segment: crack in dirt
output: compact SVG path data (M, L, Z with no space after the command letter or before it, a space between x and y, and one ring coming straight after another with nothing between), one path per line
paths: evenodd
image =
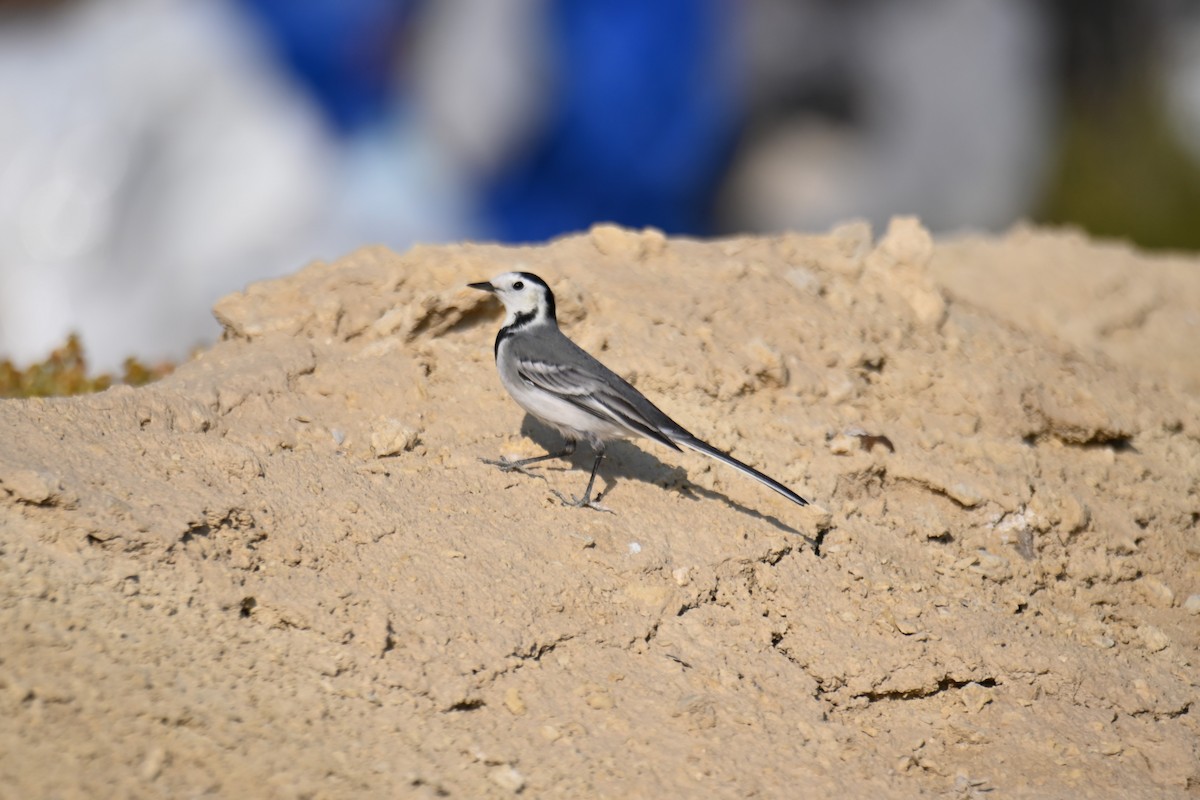
M552 640L544 643L536 643L530 646L525 653L515 649L509 656L519 659L523 662L530 661L537 662L544 656L556 650L558 646L566 642L574 639L579 634L573 633L563 634Z
M856 694L852 697L865 699L870 703L895 700L904 701L929 698L948 691L961 689L969 684L976 684L985 688L993 688L1000 684L995 678L986 678L978 680L957 680L945 675L933 688L921 687L904 690L870 691Z

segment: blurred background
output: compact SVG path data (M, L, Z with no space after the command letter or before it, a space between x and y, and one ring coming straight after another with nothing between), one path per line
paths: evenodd
M36 361L78 331L96 368L113 370L127 356L177 360L218 333L209 311L218 296L374 242L402 251L415 243L463 240L538 241L607 221L696 237L785 230L821 231L850 218L866 218L879 230L893 214L916 214L935 232L1002 231L1018 220L1070 224L1153 248L1196 249L1200 237L1200 3L1170 0L436 0L0 0L0 360Z

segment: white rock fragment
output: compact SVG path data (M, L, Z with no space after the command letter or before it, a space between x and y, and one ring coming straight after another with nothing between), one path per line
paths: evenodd
M820 279L814 271L806 267L795 267L787 272L784 277L793 287L805 293L818 294L822 291L822 284Z
M1200 614L1200 594L1191 594L1183 603L1183 609L1190 614Z
M525 779L521 773L510 765L502 765L493 769L489 774L491 781L501 788L509 791L515 794L521 792L525 786Z
M992 702L992 695L990 690L986 687L976 682L971 682L963 686L959 693L960 700L965 708L973 713L977 713L982 710L985 706Z
M1001 556L983 551L978 554L976 563L970 567L970 570L998 583L1003 583L1012 577L1012 572L1009 560Z
M1170 608L1174 603L1174 591L1161 580L1155 577L1146 577L1139 581L1138 586L1149 605L1159 608Z
M33 505L43 505L61 491L61 485L58 479L49 472L30 469L16 469L0 473L0 487L12 494L17 500Z
M1171 643L1170 638L1160 629L1154 626L1146 625L1138 628L1138 633L1144 645L1150 652L1154 653L1159 652L1167 648Z
M946 494L961 505L967 508L971 508L983 502L984 498L983 494L971 485L961 482L958 482L946 487Z
M420 441L420 431L407 426L401 421L394 418L386 418L377 421L372 428L370 436L370 447L375 458L382 458L396 455L413 450Z

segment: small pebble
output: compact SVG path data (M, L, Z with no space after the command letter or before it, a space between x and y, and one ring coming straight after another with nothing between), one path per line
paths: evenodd
M1191 614L1200 614L1200 594L1192 594L1186 598L1183 604L1184 610Z
M1168 647L1171 643L1170 638L1160 629L1154 626L1147 625L1139 628L1138 631L1143 643L1150 652L1158 652Z
M614 702L610 694L602 691L589 695L586 699L587 705L593 709L598 710L606 710L614 707Z
M504 704L511 713L516 716L520 716L525 714L527 709L525 703L518 690L514 687L510 687L506 691L504 699Z
M492 770L489 775L490 779L498 786L513 793L519 793L525 788L525 780L523 776L520 772L510 765L501 765Z

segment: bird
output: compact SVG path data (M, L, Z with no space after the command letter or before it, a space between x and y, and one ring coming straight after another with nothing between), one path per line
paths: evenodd
M535 463L572 456L579 441L586 441L594 451L594 460L584 494L568 498L554 492L565 505L609 511L591 494L608 442L618 439L645 437L677 451L687 449L704 454L743 473L802 507L809 502L785 485L698 438L667 415L628 382L568 338L558 327L554 294L546 282L535 274L515 271L502 273L488 281L469 283L470 288L494 294L502 303L507 313L494 341L494 355L501 383L520 407L564 436L563 450L517 461L480 459L505 471L526 472L525 468Z

